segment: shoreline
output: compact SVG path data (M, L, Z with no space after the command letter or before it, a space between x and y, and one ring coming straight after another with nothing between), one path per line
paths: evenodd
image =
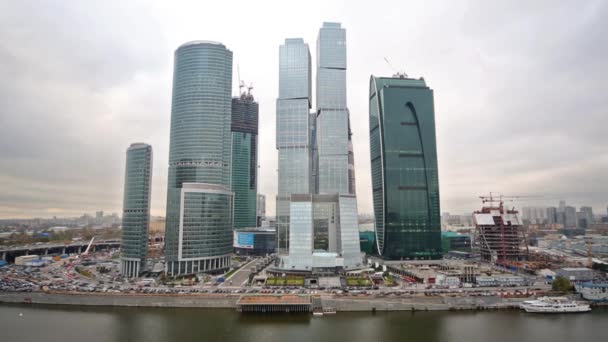
M184 294L180 295L105 294L45 292L9 292L0 294L0 303L25 304L67 305L82 306L105 306L183 308L214 308L237 309L237 302L241 295ZM376 298L338 297L337 296L320 296L324 306L332 307L338 312L355 312L404 311L448 311L471 310L498 310L519 309L519 303L528 298L502 298L498 296L476 297L440 297Z

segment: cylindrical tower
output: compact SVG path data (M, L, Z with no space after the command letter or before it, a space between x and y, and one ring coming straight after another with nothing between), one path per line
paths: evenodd
M231 182L231 106L232 52L220 43L208 41L194 41L181 45L175 53L171 123L165 250L168 274L173 275L218 270L228 267L232 245L232 196L230 192ZM219 190L223 195L221 203L214 203ZM194 196L189 189L197 189ZM192 184L185 188L184 183Z
M152 170L152 146L142 143L134 143L127 149L122 222L121 268L121 272L125 277L132 278L137 277L145 266L145 261L147 249L148 230L149 226Z

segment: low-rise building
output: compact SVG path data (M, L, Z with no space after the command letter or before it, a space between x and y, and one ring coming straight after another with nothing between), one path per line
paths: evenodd
M570 267L568 268L562 268L557 270L556 272L558 276L564 277L572 281L589 281L594 279L594 271L588 268Z
M506 275L496 275L492 276L476 276L476 284L481 287L492 286L522 286L526 284L525 278L520 276Z

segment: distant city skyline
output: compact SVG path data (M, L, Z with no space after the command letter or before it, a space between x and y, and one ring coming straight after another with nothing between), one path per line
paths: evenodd
M608 83L607 50L602 33L608 31L608 3L600 1L515 4L477 1L470 3L388 2L380 8L357 3L312 1L295 12L290 4L206 3L194 2L180 6L157 3L71 3L47 1L43 3L7 2L0 5L0 69L1 81L0 124L0 218L72 217L102 209L108 212L121 212L124 175L124 147L135 141L146 141L155 149L151 214L164 217L167 191L173 50L186 40L209 39L224 42L235 54L234 70L239 64L241 77L254 85L253 93L260 105L258 192L267 196L267 216L274 216L278 161L275 145L275 102L278 95L278 46L286 37L299 36L312 43L323 21L337 21L349 28L347 94L350 112L359 213L372 213L368 126L368 83L370 74L388 76L395 72L384 60L413 77L423 76L435 90L441 212L468 213L480 207L478 196L492 191L512 195L542 195L544 199L513 203L519 206L552 206L561 197L573 206L592 206L594 213L606 213L608 187L604 174L608 166L608 137L602 132L607 120L603 91ZM232 95L237 95L237 72L233 73ZM410 20L402 21L402 13L417 13ZM382 25L370 24L376 18L383 18Z

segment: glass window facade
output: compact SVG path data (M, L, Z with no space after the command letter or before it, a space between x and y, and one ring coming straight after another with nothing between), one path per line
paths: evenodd
M252 95L243 93L240 97L232 98L232 123L231 127L232 135L232 180L231 184L234 195L234 218L233 223L235 228L255 227L257 223L256 214L257 188L257 163L258 119L259 105L255 102Z
M349 150L350 136L349 115L346 98L346 32L339 23L324 23L317 40L317 111L316 134L317 152L315 156L318 160L317 187L318 194L354 194L354 186L350 182L354 182L354 167L349 168Z
M196 188L184 187L182 191L182 207L180 231L181 242L179 250L181 260L195 259L230 254L232 250L233 235L231 230L227 230L226 226L231 227L232 195L229 191L217 191L213 188Z
M204 249L195 253L191 250L188 255L206 255L224 250L224 244L215 247L208 243L203 244L181 239L190 239L190 235L180 237L181 191L184 183L200 183L220 185L226 189L231 189L231 159L232 149L231 120L232 52L220 43L205 41L195 41L180 46L175 53L171 115L171 122L165 244L165 252L167 263L167 270L173 275L192 272L194 265L182 262L179 253L179 246L185 244ZM231 217L218 221L225 225L221 228L230 236L232 230L231 205L229 210L223 209L218 212ZM222 262L211 261L209 267L225 267ZM195 217L187 216L189 220L195 221Z
M250 133L233 132L232 183L232 189L234 193L234 228L256 227L256 212L257 190L256 181L257 163L255 151L257 144L256 142L257 136Z
M289 237L290 241L289 250L289 259L290 267L296 269L310 269L312 264L313 240L313 219L312 200L311 195L308 195L308 199L292 200L290 206L290 226ZM305 195L299 195L301 198Z
M278 171L279 179L276 205L277 225L277 235L279 251L286 251L289 245L290 208L289 203L291 193L309 193L313 190L312 177L312 164L310 112L311 104L311 60L308 44L304 43L303 39L296 38L294 39L286 39L284 44L280 46L279 65L279 97L276 104L277 108L276 125L276 146L278 150Z
M283 268L306 271L310 271L316 268L331 267L323 264L329 262L334 267L340 267L350 269L362 266L362 256L360 252L357 206L356 197L352 195L295 194L291 196L290 209L291 219L289 257L283 259L287 261ZM315 258L315 255L322 255L322 258Z
M127 150L123 205L122 226L121 265L121 270L123 275L129 277L137 277L140 271L143 271L147 250L148 232L149 226L152 170L152 148L150 145L141 143L134 143Z
M377 241L380 255L388 260L415 259L437 259L441 257L439 193L433 99L433 91L425 85L425 81L403 78L376 78L372 76L370 84L370 150L372 173L372 182Z

